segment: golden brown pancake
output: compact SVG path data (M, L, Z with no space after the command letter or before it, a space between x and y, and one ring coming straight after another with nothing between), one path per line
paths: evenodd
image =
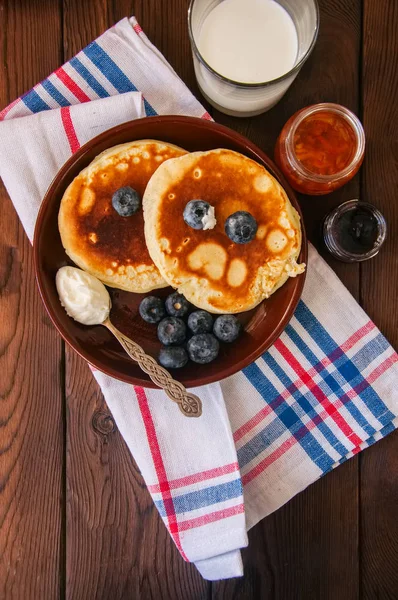
M297 260L301 246L301 231L299 215L290 202L284 190L265 168L247 157L229 150L220 149L207 152L195 152L166 162L158 169L149 182L143 200L145 224L145 236L150 255L166 281L181 292L196 306L215 313L235 313L249 310L266 298L285 282L287 278L303 272L305 265L297 265ZM225 233L224 226L226 218L237 211L247 211L253 215L258 225L256 238L247 244L238 244L231 241ZM186 203L194 199L202 199L214 206L217 223L213 230L195 230L184 223L183 214Z
M132 186L142 198L148 181L160 164L169 159L185 154L184 150L174 145L153 140L142 140L110 148L101 154L73 180L62 198L59 214L59 229L63 245L70 258L81 268L92 274L109 286L135 292L142 293L167 285L154 264L148 252L144 235L144 222L142 208L135 214L130 217L121 217L112 206L112 195L118 189L125 186Z

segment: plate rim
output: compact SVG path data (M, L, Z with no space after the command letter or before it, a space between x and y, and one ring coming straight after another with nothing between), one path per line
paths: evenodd
M183 382L186 387L199 387L220 381L238 372L253 362L271 347L280 336L292 317L301 297L307 273L308 263L308 242L301 208L294 192L272 159L248 138L226 126L201 118L178 115L160 115L127 121L106 130L82 145L63 165L56 174L49 185L40 206L35 225L33 241L33 253L35 277L41 299L50 319L63 340L80 356L90 365L104 374L129 384L151 388L158 388L152 381L131 376L122 375L112 367L105 367L83 350L77 349L72 338L59 321L56 314L46 296L43 280L44 273L40 267L39 236L47 209L56 190L76 163L89 151L98 144L103 144L108 138L112 139L115 135L129 131L130 128L143 123L148 120L164 123L189 124L200 128L211 129L219 132L236 143L240 143L258 157L260 163L268 168L285 190L290 200L299 214L301 222L302 238L302 244L300 254L300 261L305 262L307 268L296 280L297 282L283 316L273 334L243 359L224 368L222 375L201 375L200 382L189 380ZM178 381L178 373L171 373Z

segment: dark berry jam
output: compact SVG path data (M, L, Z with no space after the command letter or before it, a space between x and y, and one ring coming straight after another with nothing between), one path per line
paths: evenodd
M333 228L335 237L342 248L349 253L354 254L364 254L369 252L375 245L379 234L379 227L376 219L371 212L363 209L353 209L342 214L336 221Z
M344 203L335 209L326 217L323 227L324 240L327 248L336 258L348 262L363 261L377 254L386 236L386 223L384 217L377 208L367 203L362 203L355 200Z

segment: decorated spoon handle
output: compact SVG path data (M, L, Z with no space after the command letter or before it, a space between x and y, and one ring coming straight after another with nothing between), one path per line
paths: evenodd
M183 384L173 379L170 373L158 364L154 358L145 353L142 347L122 333L107 319L103 324L118 340L128 355L139 364L140 368L146 373L156 385L163 389L169 398L178 404L180 410L185 416L192 417L200 417L202 413L202 404L200 399L195 395L187 391Z

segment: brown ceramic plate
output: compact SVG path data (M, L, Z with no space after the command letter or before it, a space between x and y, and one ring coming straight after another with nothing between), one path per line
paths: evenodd
M68 185L99 153L112 146L130 141L147 138L162 140L176 144L190 151L207 150L221 147L238 151L264 165L280 182L286 191L293 205L302 217L299 205L293 192L274 164L263 152L247 139L226 127L204 120L188 117L167 116L140 119L114 127L90 141L72 156L58 173L48 190L41 206L36 225L34 240L34 253L36 276L41 296L52 321L65 341L79 354L93 366L114 377L129 383L149 387L155 387L148 377L125 353L119 344L103 326L83 326L67 316L59 301L55 283L55 276L58 268L72 263L63 250L58 230L57 219L61 199ZM189 364L180 370L173 371L173 375L188 387L204 385L227 377L247 366L267 350L280 335L292 316L302 292L305 274L294 278L290 278L277 292L254 309L239 316L244 325L244 332L238 343L224 344L217 359L208 365ZM137 342L150 354L156 357L159 347L156 335L156 327L146 324L138 315L138 306L144 295L109 289L113 306L111 317L117 327ZM303 226L303 239L300 262L307 262L307 241ZM152 292L166 297L171 288Z

